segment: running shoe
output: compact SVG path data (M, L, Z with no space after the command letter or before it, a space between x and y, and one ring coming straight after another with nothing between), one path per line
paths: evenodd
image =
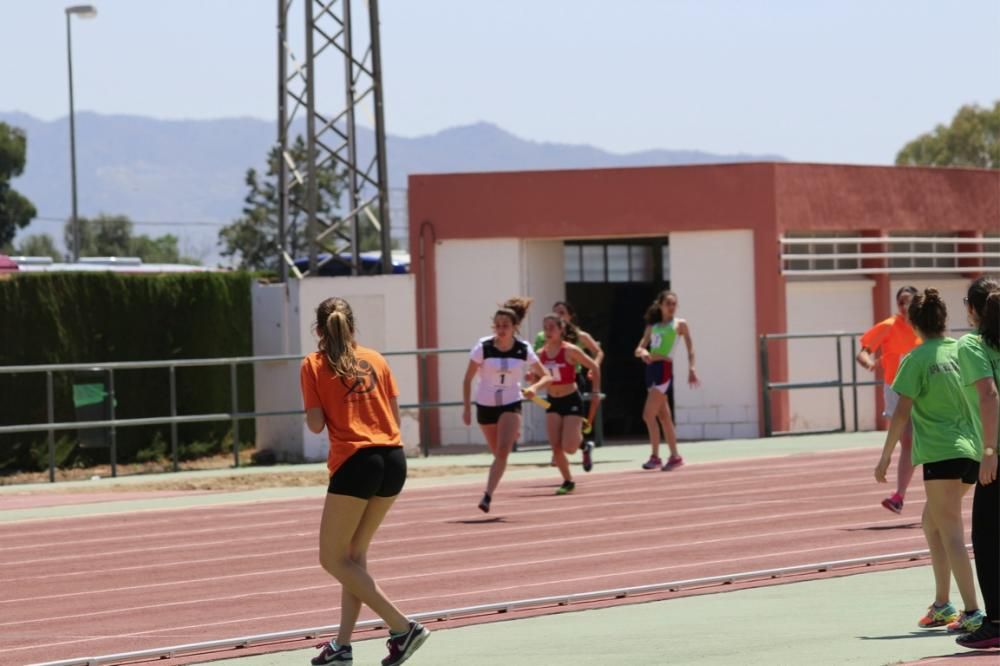
M382 661L382 666L393 666L404 663L426 640L430 633L427 629L417 622L410 622L409 628L404 634L394 635L390 632L390 636L387 642L389 653Z
M575 482L571 481L564 481L560 487L556 491L555 495L565 495L574 491L575 489Z
M485 513L489 513L491 501L491 497L488 493L484 493L483 497L478 505L478 508Z
M582 460L583 470L586 472L590 472L593 467L592 452L593 446L593 442L589 441L584 441L582 448Z
M323 648L322 652L311 660L312 666L321 666L331 664L353 664L352 646L348 645L337 645L336 641L331 641L317 645L316 648Z
M978 650L996 648L1000 648L1000 624L993 622L986 622L984 621L978 629L972 632L956 638L956 643L963 647Z
M964 611L959 615L958 619L948 624L947 629L947 633L960 633L965 634L974 632L980 627L986 618L985 614L980 608L970 612Z
M922 628L932 628L945 626L959 618L959 613L949 601L940 606L933 604L928 609L927 613L918 622L918 626Z
M642 468L648 470L656 469L660 468L663 463L661 459L657 456L651 456L647 462L642 465Z
M881 504L885 508L895 513L900 514L902 510L904 501L902 497L898 493L894 493L891 497L882 500Z
M678 455L676 456L670 456L667 461L662 467L662 471L671 471L683 465L684 463L683 458Z

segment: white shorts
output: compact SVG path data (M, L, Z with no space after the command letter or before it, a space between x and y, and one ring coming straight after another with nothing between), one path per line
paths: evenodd
M883 385L884 409L883 416L887 418L891 418L899 401L899 394L892 390L891 385L887 383Z

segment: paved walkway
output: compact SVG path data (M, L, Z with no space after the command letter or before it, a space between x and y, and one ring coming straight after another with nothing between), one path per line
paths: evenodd
M811 664L824 665L856 664L876 666L967 653L941 630L923 631L915 626L933 591L932 574L927 566L795 583L631 605L438 630L407 664L482 666L566 666L695 664L706 666ZM302 666L318 652L313 649L225 660L225 666ZM355 665L378 664L385 653L383 640L370 640L354 644ZM1000 664L1000 651L984 657L982 663ZM962 666L971 666L980 659L961 659Z

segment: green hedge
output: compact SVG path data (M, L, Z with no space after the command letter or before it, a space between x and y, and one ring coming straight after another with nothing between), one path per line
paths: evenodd
M175 275L131 275L112 273L66 273L17 274L0 282L0 366L14 365L208 358L252 355L251 275L244 273L202 273ZM168 369L116 370L116 417L137 418L170 415ZM228 412L230 408L229 367L176 369L178 414ZM0 425L46 422L45 373L23 373L15 375L0 374ZM44 469L48 465L46 432L0 435L0 473ZM117 428L117 460L122 463L152 459L169 452L170 426ZM218 452L231 445L229 421L179 425L180 454L186 458ZM86 465L108 461L107 448L81 448L76 441L77 431L57 431L60 466ZM74 372L54 373L55 419L60 422L76 420L73 398ZM240 410L251 411L253 402L253 367L241 364L238 374ZM241 441L253 441L253 421L241 421Z

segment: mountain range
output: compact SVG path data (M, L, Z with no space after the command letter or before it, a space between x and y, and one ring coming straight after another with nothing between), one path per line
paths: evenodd
M179 237L182 251L212 264L220 260L216 243L218 229L240 215L246 188L244 180L248 167L262 168L267 152L276 142L275 122L248 118L205 120L166 120L144 117L81 112L76 114L76 138L79 210L81 215L124 214L137 221L136 232L154 236L171 233ZM393 235L402 238L406 235L406 181L410 173L458 172L613 167L785 160L778 155L717 154L693 150L651 150L629 153L613 153L592 146L539 142L522 139L495 125L481 122L414 138L387 135ZM0 121L24 129L28 138L27 163L24 173L12 185L35 204L40 214L20 235L48 233L61 245L62 225L70 210L69 139L67 118L47 121L19 112L0 112ZM361 146L369 146L371 129L359 128ZM293 134L305 131L301 123L290 128ZM371 159L362 152L360 160Z

